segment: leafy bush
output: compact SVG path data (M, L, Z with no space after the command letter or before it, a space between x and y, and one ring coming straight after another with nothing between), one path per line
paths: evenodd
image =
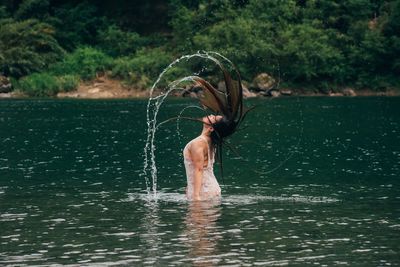
M48 67L48 65L57 61L63 56L64 52L54 37L54 29L49 25L33 19L18 22L8 19L0 22L0 72L3 72L7 76L17 77L17 78L36 72L43 70Z
M142 49L137 52L130 62L133 69L137 70L141 73L144 73L150 76L155 76L159 74L172 60L172 55L166 52L160 48L155 48L153 49Z
M59 84L57 78L47 73L36 73L25 77L19 80L17 85L17 89L18 89L25 94L32 97L43 97L54 96L60 91Z
M114 66L112 69L112 76L122 78L128 83L137 85L140 80L140 87L147 86L151 85L149 81L155 81L159 75L163 70L172 60L172 55L165 52L161 49L142 49L137 52L134 56L130 57L123 57L116 60L115 59Z
M60 91L67 92L73 91L74 90L78 87L79 83L79 77L78 77L74 75L65 75L63 76L57 77L57 83L58 81Z
M68 92L76 89L79 83L79 78L75 76L71 75L66 75L57 77L48 73L35 73L21 79L15 83L16 88L25 94L32 97L51 97L57 95L58 92Z
M72 54L68 54L62 61L50 67L50 72L56 75L63 75L67 74L72 75L77 75L84 80L88 80L96 77L98 72L103 72L111 67L112 61L110 57L106 55L102 52L94 48L88 47L84 47L76 49Z
M210 27L204 32L193 37L193 43L196 50L203 49L220 52L237 64L244 78L251 80L258 72L268 72L272 73L275 71L274 66L276 63L277 46L274 42L275 37L271 31L272 25L267 22L260 25L259 21L249 18L238 17L238 18L217 23Z
M103 51L112 56L124 56L132 54L136 52L140 48L147 44L148 40L146 38L142 37L136 32L132 32L124 31L115 25L111 25L106 29L99 32L98 39L98 45Z

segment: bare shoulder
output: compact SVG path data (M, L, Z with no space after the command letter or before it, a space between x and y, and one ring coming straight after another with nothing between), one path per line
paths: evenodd
M191 152L196 154L197 153L203 153L207 148L207 144L204 140L197 138L199 139L195 139L191 142L193 142L191 146Z

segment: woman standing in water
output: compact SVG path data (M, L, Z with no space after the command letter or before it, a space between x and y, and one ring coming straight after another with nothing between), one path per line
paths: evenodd
M243 94L239 72L236 70L238 81L234 81L226 70L220 65L219 65L224 74L225 84L225 90L219 90L215 88L209 83L200 77L194 79L203 90L203 96L199 98L204 107L210 110L215 114L222 114L220 115L209 115L204 117L200 120L203 124L203 128L200 136L190 141L185 147L183 153L187 179L187 183L186 194L188 199L196 201L217 198L221 197L221 190L213 171L213 166L216 155L222 170L222 145L226 144L225 141L226 137L232 135L243 120L246 113L250 110L245 110L242 103Z
M213 171L213 166L216 157L220 167L222 176L222 149L223 145L228 145L224 140L235 132L243 120L246 114L250 109L243 108L243 91L240 74L235 66L225 58L221 56L224 60L229 62L229 67L232 67L237 80L232 79L231 75L220 61L213 57L206 56L213 60L223 73L225 88L221 89L216 89L207 81L197 76L190 76L191 80L195 82L197 87L202 88L202 93L198 98L205 110L211 111L214 115L208 115L200 119L179 116L168 120L180 118L199 121L203 124L202 132L198 137L190 141L185 147L183 153L187 179L187 183L186 194L188 199L196 201L203 200L207 200L220 197L221 190Z
M222 116L209 115L203 118L202 117L203 127L201 134L196 138L190 141L185 147L183 153L187 179L187 183L186 194L188 199L197 201L202 200L217 198L221 196L221 190L213 171L213 166L215 159L215 153L216 143L214 130L213 126L222 120Z

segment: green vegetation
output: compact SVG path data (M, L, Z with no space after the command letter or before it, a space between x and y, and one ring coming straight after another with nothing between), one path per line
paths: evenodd
M135 32L124 31L115 25L112 25L104 30L99 31L98 38L98 47L102 50L109 55L114 57L131 55L139 49L144 46L148 44L149 40Z
M30 19L21 21L15 21L11 19L0 20L0 72L7 76L19 78L28 74L44 70L51 64L62 58L64 51L54 37L54 28L47 24L34 19Z
M116 59L114 66L112 70L112 76L124 79L128 84L133 84L143 89L149 86L151 82L151 78L157 77L161 70L162 70L173 60L173 56L160 49L156 48L154 49L142 49L138 51L133 56L129 57L129 56Z
M321 91L335 90L347 86L362 89L386 90L400 87L400 0L266 0L222 0L210 1L200 0L100 1L80 2L72 1L25 0L21 1L0 1L0 73L14 80L17 88L29 95L36 96L52 96L63 90L74 90L80 80L90 80L103 73L124 80L127 84L144 89L149 87L159 74L174 58L201 50L210 50L222 53L236 63L245 80L250 81L258 74L265 72L280 80L282 85L297 88L316 88ZM172 70L164 84L182 74L191 74L188 66L181 66Z
M40 97L55 96L59 92L67 92L73 90L78 86L79 80L76 76L70 75L66 75L57 77L52 75L48 73L34 73L23 78L18 81L17 85L20 90L24 93L29 96L36 97Z
M63 60L58 63L51 66L50 69L51 73L58 75L68 74L72 75L76 75L85 80L89 80L95 78L99 72L104 72L112 66L112 59L101 51L91 47L80 47L70 54L67 55Z

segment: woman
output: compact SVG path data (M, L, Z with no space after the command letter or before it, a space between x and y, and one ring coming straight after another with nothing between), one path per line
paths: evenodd
M235 132L243 120L246 114L251 109L246 109L243 105L243 90L240 75L237 69L232 65L236 75L237 80L232 79L231 75L225 68L220 61L214 58L214 61L223 73L225 85L224 89L217 89L204 79L194 76L193 79L203 92L199 99L204 108L209 110L215 114L221 115L210 115L205 117L200 120L203 124L203 128L200 136L194 139L187 144L184 150L184 159L188 184L187 189L187 197L191 200L204 200L221 197L221 190L213 172L213 165L216 154L222 171L222 155L221 151L223 145L228 145L224 140Z
M187 183L186 194L188 199L196 201L217 198L221 196L221 190L213 171L213 166L215 159L215 153L216 144L213 140L212 135L214 131L213 125L222 120L222 116L209 115L203 118L203 128L200 136L190 141L185 147L183 153L187 179Z

